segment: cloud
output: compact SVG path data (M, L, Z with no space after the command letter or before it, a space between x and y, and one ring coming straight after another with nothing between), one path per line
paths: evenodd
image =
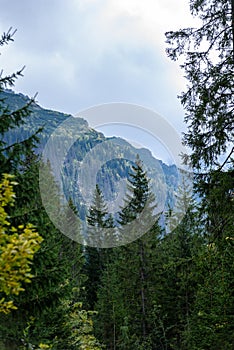
M1 58L1 64L6 71L11 72L25 64L27 68L25 72L25 77L17 82L16 90L32 95L37 91L39 103L46 107L72 113L89 106L105 102L122 101L141 104L157 110L173 120L182 120L182 110L176 98L177 93L183 86L182 74L177 66L166 58L164 31L180 28L180 23L189 21L187 0L166 0L162 1L152 0L78 0L39 0L35 2L24 0L14 2L6 0L1 1L1 31L6 30L11 26L18 29L14 43L9 48L5 49Z

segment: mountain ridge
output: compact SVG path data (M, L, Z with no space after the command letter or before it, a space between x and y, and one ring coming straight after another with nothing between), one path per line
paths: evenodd
M90 127L84 118L42 108L39 104L33 102L30 106L31 114L26 119L26 123L14 130L10 130L5 136L5 142L8 144L21 141L30 136L40 128L43 127L42 132L38 135L40 140L36 152L41 155L48 141L52 135L55 139L50 159L56 168L59 156L59 153L64 146L66 142L70 142L75 139L68 151L65 158L62 171L62 181L59 180L59 173L56 180L60 181L60 186L67 198L71 198L78 209L82 218L85 214L85 203L79 187L79 177L77 169L81 166L83 159L92 151L95 155L95 150L106 145L107 147L104 153L111 152L117 156L103 165L96 175L96 181L99 185L104 195L105 200L110 203L114 201L118 194L120 181L128 178L132 163L129 159L133 159L137 153L146 165L146 170L151 182L152 189L156 196L159 204L159 210L163 210L165 206L172 206L174 202L174 195L178 186L179 176L177 169L175 165L167 165L161 160L155 158L149 149L145 148L136 148L123 138L119 137L105 137L104 134ZM0 97L9 108L9 110L16 110L29 102L30 98L20 93L16 93L9 89L0 93ZM94 170L95 156L90 167L88 176L92 176ZM124 148L125 159L120 158ZM87 192L87 196L91 197L92 193ZM59 171L55 169L55 173Z

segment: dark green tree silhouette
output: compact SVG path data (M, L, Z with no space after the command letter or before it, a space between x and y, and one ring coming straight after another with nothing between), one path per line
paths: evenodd
M138 156L132 168L132 172L129 181L128 188L128 192L125 199L125 205L119 214L119 223L118 234L120 238L126 245L114 248L115 252L113 259L107 266L101 279L102 283L98 292L98 300L96 306L98 313L96 325L100 339L111 349L120 349L126 347L129 349L146 348L152 344L151 333L153 326L152 316L154 293L154 285L157 278L155 273L155 268L158 263L157 258L157 248L159 241L160 229L157 223L157 218L154 213L155 205L155 200L149 185L149 180L143 169L143 165ZM148 226L148 221L153 224ZM113 292L108 293L108 289Z
M170 58L175 60L181 56L184 57L183 67L188 83L188 89L179 97L186 111L185 121L189 129L184 136L184 142L191 148L191 154L188 160L195 170L195 189L199 193L201 202L200 218L204 229L205 245L201 246L201 250L195 266L199 277L199 286L197 290L187 338L190 349L232 349L234 341L231 333L232 313L234 303L231 291L233 287L233 264L229 261L233 259L233 217L234 209L233 196L234 180L233 159L234 149L233 145L234 137L233 129L234 121L234 106L233 93L234 89L233 70L234 58L233 54L234 30L234 6L232 0L225 1L219 0L191 0L190 5L191 13L201 19L201 26L197 28L188 28L173 32L166 33L167 42L170 46L167 51Z
M34 103L34 99L29 100L27 104L15 110L11 110L8 105L4 98L0 98L0 160L1 166L0 173L16 173L19 169L20 160L24 160L30 155L38 140L37 134L35 134L25 140L11 144L7 144L4 137L8 131L18 127L27 122L27 118L30 114L30 106ZM0 94L5 88L13 87L17 79L22 76L23 70L22 68L15 73L5 76L1 72L0 79ZM3 34L0 40L0 47L9 44L13 39L15 32L10 29L7 33L3 33Z
M112 230L110 233L110 238L106 233L106 229L114 228L114 221L111 214L108 213L107 206L104 200L103 194L98 185L96 186L93 198L93 202L89 209L89 213L87 216L87 240L88 246L85 247L85 266L84 268L87 279L85 286L86 288L86 296L88 303L89 307L93 310L95 304L97 300L97 293L98 287L100 283L100 278L111 253L109 249L105 248L101 248L107 239L112 240Z
M190 159L197 171L204 168L216 170L222 166L224 157L226 163L234 152L233 143L233 91L234 87L233 74L233 66L234 62L233 51L233 4L232 0L225 1L221 0L193 0L189 2L192 15L198 17L201 21L201 26L198 28L188 28L166 33L167 42L169 46L167 50L168 55L172 60L176 60L182 56L184 58L184 62L181 66L185 73L187 80L188 87L187 91L182 93L180 100L186 111L185 121L189 130L185 133L184 140L187 145L191 148L192 152Z
M9 107L7 100L0 99L0 160L1 164L0 173L9 173L15 175L15 179L18 184L15 189L16 193L15 206L9 209L11 224L17 226L21 224L25 224L30 221L44 239L40 249L35 256L34 264L32 266L32 274L35 276L30 284L24 286L25 290L24 296L19 295L14 297L14 301L18 309L8 315L0 315L0 347L7 350L17 350L24 344L32 348L40 343L52 343L56 349L70 349L67 342L72 332L71 326L67 326L66 320L69 309L64 307L64 301L73 302L74 296L73 288L79 289L82 278L80 272L83 262L81 247L77 245L71 249L71 241L55 228L50 220L42 203L39 184L39 167L44 174L44 177L48 206L52 207L62 222L65 214L60 202L59 192L49 166L41 163L34 152L38 139L36 134L27 139L13 144L7 144L5 135L28 121L27 118L30 114L30 106L35 102L31 100L24 106L14 110ZM22 75L22 69L16 73L0 78L0 94L5 88L14 86L16 79ZM14 32L4 33L0 41L0 46L8 43L13 40ZM74 265L76 270L74 275Z
M143 168L143 164L138 155L137 155L135 163L132 167L127 186L127 192L124 199L124 204L121 209L118 216L119 216L118 223L120 227L118 231L119 241L123 244L128 243L136 239L141 236L149 230L154 224L157 221L155 213L156 207L155 199L154 195L151 191L150 186L150 182L148 178L146 173Z

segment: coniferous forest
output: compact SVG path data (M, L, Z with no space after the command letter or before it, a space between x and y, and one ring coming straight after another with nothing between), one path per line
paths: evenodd
M50 200L49 205L56 207L56 214L62 222L67 219L72 234L81 234L81 228L70 212L80 215L81 207L70 197L67 206L63 206L59 199L59 187L49 163L42 165L39 149L41 145L40 135L46 128L46 124L23 140L9 143L6 134L10 135L12 130L26 124L35 103L33 98L15 110L5 98L0 99L0 350L52 349L57 350L122 350L234 350L234 127L234 50L234 0L190 0L191 13L200 19L200 27L168 31L165 35L167 47L166 54L173 61L180 60L181 68L187 80L187 89L179 97L185 112L186 131L183 136L183 141L190 149L189 156L184 156L184 162L192 167L194 174L194 194L189 189L185 179L176 190L176 210L167 209L163 214L155 214L157 200L151 188L152 179L144 169L143 162L138 155L131 166L120 169L124 172L128 168L128 180L124 202L115 218L110 212L101 188L97 183L93 196L93 200L86 215L88 238L88 245L82 245L64 235L51 221L41 199L39 181L39 168L43 167ZM13 88L17 79L22 79L23 69L10 74L0 76L0 92ZM14 44L14 29L1 33L0 48ZM102 241L110 239L109 232L124 244L102 249ZM136 238L134 221L143 234ZM186 212L181 221L180 214L185 208Z

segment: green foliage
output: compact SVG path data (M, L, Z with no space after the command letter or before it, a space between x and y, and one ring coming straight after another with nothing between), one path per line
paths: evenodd
M0 98L0 118L1 122L0 127L0 153L1 173L11 173L16 172L19 165L20 160L25 158L29 154L30 154L35 145L38 140L37 133L35 133L31 136L26 138L20 142L15 142L8 145L4 139L4 136L6 132L15 128L19 127L25 123L27 118L30 113L30 108L34 101L35 100L31 99L24 105L22 107L15 110L10 110L4 98ZM14 86L15 81L22 76L23 68L15 73L7 76L0 75L0 94L4 88L10 87ZM14 32L10 29L8 32L3 34L0 42L0 46L6 45L13 40ZM38 133L41 130L37 130Z
M234 173L232 169L225 171L214 171L210 172L207 182L202 184L202 188L204 195L201 207L202 211L206 213L206 216L203 215L203 221L207 231L208 238L210 242L216 241L222 242L228 236L233 237L234 208L233 194L234 184Z
M181 187L177 194L178 198L177 204L181 204L182 209L185 204L188 210L181 221L181 212L176 210L173 214L173 230L166 235L161 242L162 268L160 276L161 286L161 290L158 301L155 305L155 315L158 322L158 335L165 347L167 346L171 349L182 350L189 349L188 345L184 340L184 334L190 325L190 316L193 306L199 281L199 275L195 266L200 250L204 243L204 239L201 225L197 209L192 197L188 195L187 188Z
M215 243L204 246L195 262L197 273L199 277L199 281L194 304L190 319L190 323L188 328L185 333L185 338L189 349L227 349L233 349L234 340L232 327L234 319L233 316L233 307L234 303L233 292L233 273L234 269L233 258L233 242L227 239L221 252Z
M20 345L20 339L24 339L23 333L29 320L33 320L27 335L27 342L34 345L40 342L45 343L52 343L55 349L64 349L68 336L72 330L64 326L65 320L67 316L67 311L62 305L63 300L72 300L75 296L73 292L73 287L80 287L83 278L80 272L83 263L82 252L80 245L72 241L55 228L48 217L46 212L41 202L37 175L39 163L33 160L31 164L26 164L19 181L18 192L16 203L17 210L13 214L15 222L23 218L28 220L37 226L38 231L44 239L40 250L35 256L32 272L35 277L25 292L24 296L16 298L18 309L8 317L0 318L0 326L2 335L5 341L10 341ZM48 187L50 203L49 204L57 206L57 211L62 220L64 214L63 209L58 202L58 190L52 176L49 172L47 167L45 167L46 176ZM59 341L54 345L53 343L56 339L59 333ZM9 323L11 327L4 327Z
M1 289L6 293L14 293L8 306L12 308L13 304L18 308L7 314L0 313L0 336L1 348L13 350L22 347L36 349L51 348L55 350L74 349L67 343L72 331L67 319L69 309L64 307L64 300L74 301L78 296L79 287L82 283L81 267L83 263L82 250L80 245L70 240L54 227L47 214L41 199L38 175L39 165L44 173L45 188L48 194L48 205L52 207L62 222L67 213L65 209L61 206L58 189L51 173L49 165L40 164L33 151L37 139L35 135L21 142L16 142L11 145L6 145L6 134L9 130L20 127L28 118L33 101L27 103L12 110L5 99L0 99L0 117L1 121L0 136L0 150L1 172L8 171L15 174L15 179L18 184L14 201L14 205L8 208L9 217L7 217L3 206L1 206L1 246L7 246L1 252ZM14 85L15 79L22 74L20 72L0 79L0 93L4 87ZM6 197L1 197L4 206L9 202L9 196L13 195L11 191L11 186L4 183L1 188ZM12 40L13 33L9 32L2 37L1 45ZM40 250L35 253L38 247L38 243L41 239L33 228L35 226L43 238ZM71 225L68 229L75 230L80 229ZM29 265L34 255L34 264ZM26 226L29 221L33 226ZM25 288L24 293L17 293ZM8 239L6 232L11 234ZM6 265L5 257L9 260ZM30 280L31 284L24 285ZM34 276L32 282L30 276Z
M150 192L149 185L149 181L146 176L146 174L143 170L143 165L138 155L135 163L132 167L132 171L130 175L128 187L129 192L125 199L125 205L122 209L119 214L119 222L122 226L136 219L139 213L145 208L146 204L149 199ZM155 198L150 199L151 205L154 199ZM152 205L151 214L154 208Z
M229 146L233 147L233 91L234 87L233 74L233 63L232 0L200 0L202 1L192 0L190 4L191 13L202 21L200 28L188 28L173 32L166 32L168 46L167 53L173 61L183 56L184 62L181 66L185 73L188 89L180 97L182 104L186 111L185 121L188 126L188 130L183 138L192 151L191 158L192 165L198 170L205 167L209 168L218 169L220 165L221 155L226 158Z
M34 324L34 319L27 323L27 326L24 331L23 345L19 348L22 350L26 350L30 349L35 350L50 349L54 350L59 348L60 350L65 348L71 350L100 350L103 348L94 336L93 333L93 324L92 317L96 312L88 311L84 310L81 302L72 302L69 300L63 300L60 307L63 308L66 315L63 320L63 328L69 330L66 339L59 339L59 336L57 336L51 341L46 341L46 343L40 343L39 345L35 345L30 342L30 337L31 329Z
M125 307L124 300L122 280L119 277L119 268L121 265L120 261L117 261L114 257L118 255L119 249L115 248L111 251L116 254L112 256L113 262L106 265L101 277L101 282L97 291L97 302L95 308L98 312L94 320L94 326L95 332L100 340L107 346L107 349L115 349L119 338L121 333L121 328L123 325L123 321L127 315L127 311Z
M68 343L71 347L75 349L86 350L100 350L103 348L94 336L93 333L93 325L92 316L96 313L92 311L87 311L82 308L82 303L78 302L68 306L68 315L67 322L72 330Z
M175 194L175 203L172 210L170 207L169 209L165 216L165 221L166 227L168 232L172 232L181 222L188 211L189 211L189 213L191 208L195 209L196 204L194 199L193 196L193 179L190 173L188 173L181 171L181 175L182 177L179 185Z
M234 209L233 196L234 181L233 170L233 122L233 95L234 29L233 24L234 8L233 1L213 0L191 0L190 5L191 13L201 19L201 26L197 28L189 28L166 33L167 42L170 46L167 51L170 58L175 60L181 56L185 58L184 63L180 66L184 69L188 82L188 89L179 97L186 111L185 121L189 127L184 136L185 144L191 148L191 156L186 160L190 161L195 171L195 180L196 189L201 196L200 211L201 224L204 240L194 261L194 278L197 282L194 300L188 320L188 326L183 335L184 336L183 347L191 349L232 349L234 342L231 327L233 323L233 238Z
M105 234L105 228L114 228L114 221L112 215L108 213L107 206L104 200L103 194L98 185L96 185L93 198L93 202L89 209L89 212L87 216L87 244L94 247L102 247L105 242L112 240L112 236L110 233L110 237ZM114 229L113 232L114 235Z
M102 192L97 184L96 188L94 193L93 202L89 209L89 212L87 216L87 242L92 246L85 246L85 260L84 271L87 278L85 284L86 294L86 298L87 304L92 311L97 300L97 291L100 283L100 279L106 264L112 251L104 248L101 248L104 242L105 245L106 240L112 240L112 236L105 235L105 229L110 228L114 228L114 224L112 216L108 213L106 204L104 200Z
M160 230L156 223L140 238L131 243L124 246L113 249L114 253L112 260L106 266L101 281L102 282L98 292L98 300L96 306L98 313L95 325L98 336L105 343L109 349L123 349L121 348L134 349L139 348L145 344L151 342L150 336L153 325L151 319L151 314L156 276L154 273L157 260L157 247ZM141 226L144 230L144 220L148 220L149 215L153 215L154 203L154 199L149 189L148 180L145 173L142 168L142 164L138 158L136 164L133 169L129 183L129 194L126 198L124 207L120 214L120 221L121 226L119 230L121 235L121 230L124 229L124 235L128 234L125 226L140 214L146 204L148 206L147 215L143 218ZM133 233L129 232L131 238Z
M0 347L6 350L30 349L77 350L97 350L102 348L97 338L110 350L178 350L233 349L233 287L234 283L233 244L234 201L233 196L234 181L233 170L233 109L232 48L231 1L217 0L191 0L190 5L192 13L199 16L202 24L198 29L191 28L166 33L169 46L168 53L172 60L184 55L186 60L182 66L188 79L188 89L180 98L185 108L188 130L183 139L192 150L190 160L195 170L196 188L201 196L199 205L195 205L186 181L178 188L176 208L167 215L168 232L161 232L155 213L155 200L150 187L157 179L159 188L161 184L157 171L149 173L154 177L150 182L139 157L128 175L129 163L122 162L118 169L115 161L107 163L97 175L99 184L108 183L109 187L104 195L116 192L114 182L125 176L129 179L125 203L119 214L117 226L109 213L101 190L97 185L87 219L88 235L87 243L94 246L84 248L67 237L79 238L80 231L79 221L75 220L72 212L85 215L78 190L65 208L61 203L59 189L53 177L49 164L41 164L33 152L37 138L36 134L22 142L15 142L15 136L22 130L32 134L32 126L44 124L49 119L48 134L68 116L56 114L54 119L31 100L23 99L18 106L17 97L11 105L5 97L0 99L0 151L1 173L14 173L17 183L14 199L11 178L5 177L0 186L0 291L8 300L1 300L6 304L0 310L11 313L0 313ZM86 122L78 119L72 132L82 131L79 140L71 147L63 169L63 185L70 191L77 180L76 165L90 149L103 140L103 136L88 128ZM111 249L101 249L103 242L113 238L106 236L106 228L113 228L113 234L123 243L133 242ZM52 224L45 210L49 208L63 226L65 221L69 223L66 237ZM21 70L7 77L0 77L0 92L4 97L3 88L14 85L15 80L23 74ZM46 196L46 203L41 200L38 176L39 166L42 172ZM166 168L167 185L172 177L175 184L177 180L174 167ZM0 46L12 41L14 32L10 31L0 38ZM69 137L69 132L61 127L58 144ZM84 302L92 311L84 310L80 300L85 292ZM54 158L60 150L55 142L53 151ZM41 138L42 146L48 136L45 132ZM34 118L28 119L30 109L34 111ZM126 149L131 155L131 147L125 142ZM39 236L44 237L39 250ZM15 244L20 248L15 255ZM93 176L91 164L89 176ZM11 133L16 126L16 133Z
M155 201L155 197L151 190L150 186L150 182L143 168L143 164L138 155L137 156L136 161L132 168L128 182L127 188L127 192L124 201L124 205L119 213L119 218L118 222L120 226L118 230L118 237L121 244L126 244L130 242L135 240L151 229L154 225L157 220L155 213L156 205Z

